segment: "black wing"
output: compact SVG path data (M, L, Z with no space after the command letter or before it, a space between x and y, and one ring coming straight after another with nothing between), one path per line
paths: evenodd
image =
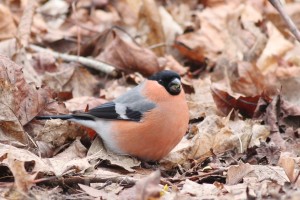
M136 121L140 121L142 117L143 114L141 112L137 111L135 111L127 107L124 107L124 105L117 103L119 108L121 107L123 109L119 109L115 108L117 107L115 102L108 102L92 109L86 113L83 113L94 117L104 119L114 119L123 120ZM123 110L126 112L119 112Z
M115 103L113 102L109 102L101 105L90 110L86 113L84 114L88 114L98 118L109 119L118 119L119 115L116 112L115 107Z

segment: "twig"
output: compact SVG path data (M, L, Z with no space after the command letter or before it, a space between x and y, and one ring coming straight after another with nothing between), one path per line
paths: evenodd
M221 168L223 169L219 169L211 172L208 172L204 174L195 175L190 177L187 177L187 179L192 180L198 180L196 179L207 177L213 175L220 174L229 169L225 168Z
M51 50L47 49L34 45L29 45L29 49L30 49L37 52L44 52L52 55L56 58L61 59L68 62L78 62L87 67L89 67L105 73L115 77L117 76L117 73L114 67L113 66L103 62L87 58L79 56L70 55L61 53L55 52Z
M209 176L218 174L222 173L227 170L229 169L227 168L221 168L223 169L214 170L216 171L209 172L202 174L192 176L188 177L187 176L183 178L169 179L169 180L171 183L183 181L187 179L192 180L196 180L200 178L208 177Z
M163 46L167 46L168 45L164 42L162 43L160 43L152 45L147 48L151 49L158 48Z
M80 184L100 183L104 183L108 182L117 183L124 186L129 187L134 186L137 181L138 180L128 177L124 176L120 176L107 178L96 176L81 176L63 177L59 177L53 176L55 177L44 178L38 179L33 182L36 183L44 184L57 185L68 185L81 183Z
M297 28L297 27L291 19L286 13L284 9L279 0L269 0L269 1L273 6L279 13L285 22L288 28L292 33L298 41L299 43L300 41L300 33L298 29Z

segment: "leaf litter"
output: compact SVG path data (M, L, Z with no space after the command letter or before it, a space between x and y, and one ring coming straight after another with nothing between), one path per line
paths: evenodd
M0 23L0 109L0 171L1 198L14 199L34 198L125 199L297 199L299 195L300 116L299 101L299 44L289 33L281 17L268 2L254 1L205 1L201 3L194 1L178 1L166 2L150 0L144 1L68 1L52 0L34 4L21 0L0 2L0 16L5 16ZM64 114L72 112L84 111L111 100L121 95L150 75L163 69L171 69L181 74L190 113L189 131L172 152L158 163L150 165L131 157L117 155L105 149L100 138L95 136L95 132L74 123L58 120L38 121L33 118L40 115ZM299 1L287 1L283 5L298 27ZM61 58L59 53L66 53ZM109 67L110 73L103 66Z

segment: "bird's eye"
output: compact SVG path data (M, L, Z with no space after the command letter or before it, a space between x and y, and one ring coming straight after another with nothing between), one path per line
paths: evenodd
M170 82L168 86L168 91L169 89L170 94L175 95L179 94L181 91L181 83L179 79L177 78L174 79Z

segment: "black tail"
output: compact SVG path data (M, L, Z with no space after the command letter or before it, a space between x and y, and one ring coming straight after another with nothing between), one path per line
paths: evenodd
M40 120L57 119L66 120L74 118L74 116L72 115L54 115L52 116L36 116L35 119Z

